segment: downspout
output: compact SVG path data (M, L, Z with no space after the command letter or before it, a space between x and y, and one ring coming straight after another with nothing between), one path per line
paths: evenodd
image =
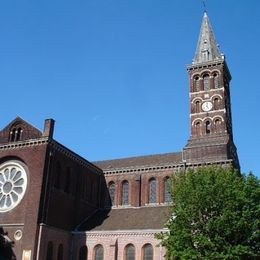
M42 206L44 207L45 205L46 200L47 192L49 177L50 170L51 164L52 151L49 152L48 164L46 178L45 183L44 198ZM42 214L41 221L39 229L38 241L37 246L36 256L36 260L39 260L40 254L41 239L42 235L42 228L45 215L44 210L43 210Z

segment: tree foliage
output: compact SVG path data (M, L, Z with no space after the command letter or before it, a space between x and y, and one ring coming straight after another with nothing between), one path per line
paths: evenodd
M259 230L260 218L260 185L259 181L253 174L245 175L241 175L232 169L214 168L199 168L195 170L190 170L174 175L172 179L171 192L172 200L171 217L166 225L169 231L158 236L167 250L166 259L256 259L260 254L260 234Z

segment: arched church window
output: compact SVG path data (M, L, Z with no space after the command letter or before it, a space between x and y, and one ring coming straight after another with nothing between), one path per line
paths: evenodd
M206 134L210 134L211 130L211 129L210 125L211 127L210 121L206 121L205 124L205 126L206 130L205 128L206 132L205 130Z
M215 110L218 110L219 108L219 99L218 98L214 98L213 102L213 106Z
M206 73L203 77L203 89L205 90L209 90L210 89L209 82L209 75L207 74Z
M15 140L15 138L16 128L12 128L14 129L11 129L9 139L10 142L14 142Z
M219 74L218 73L214 73L213 76L214 88L219 88Z
M142 260L153 260L153 248L151 244L145 244L142 249Z
M57 260L63 260L63 246L61 243L58 248L58 251Z
M11 142L20 141L22 136L22 129L21 127L17 128L15 127L11 129L9 136L9 141Z
M135 260L135 248L133 244L128 244L125 248L125 258L123 259L128 260Z
M103 260L104 258L104 251L103 246L99 244L100 245L95 246L94 251L94 260Z
M215 127L216 132L220 132L221 130L221 120L219 119L217 119L214 121Z
M155 178L151 178L149 181L149 203L156 203L156 193L157 185L156 180Z
M47 255L46 260L52 260L53 258L53 244L50 240L47 245Z
M128 205L129 203L129 185L128 181L123 181L122 186L122 190L121 201L122 205Z
M112 180L112 182L110 182L108 187L109 193L110 198L112 206L116 205L115 204L115 184Z
M16 137L16 141L20 141L21 139L22 129L19 127L17 130Z
M199 113L200 111L200 102L197 100L195 103L195 113Z
M88 256L88 250L87 246L83 245L85 246L81 246L79 252L79 260L87 260Z
M163 181L164 187L164 202L170 202L170 197L171 199L170 194L170 178L167 176L166 176Z
M196 122L195 127L195 134L198 136L202 135L201 134L201 123L200 122Z
M193 89L195 92L200 91L200 85L199 76L195 76L193 80Z

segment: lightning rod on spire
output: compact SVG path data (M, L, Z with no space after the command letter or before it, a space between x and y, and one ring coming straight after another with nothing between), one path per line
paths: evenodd
M207 13L206 2L205 0L202 0L203 5L204 9L204 12Z

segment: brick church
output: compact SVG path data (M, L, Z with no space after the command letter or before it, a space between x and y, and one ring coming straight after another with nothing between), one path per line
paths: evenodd
M220 52L206 12L204 13L198 42L194 58L188 67L190 110L190 137L182 151L176 152L119 159L90 162L53 139L54 120L46 119L42 131L18 117L0 131L0 259L37 260L47 259L100 260L155 260L164 259L165 250L154 235L168 230L163 226L169 217L168 209L170 196L167 187L170 177L174 172L183 171L187 168L208 165L229 165L239 168L239 163L235 145L233 141L230 90L231 76L224 55Z

